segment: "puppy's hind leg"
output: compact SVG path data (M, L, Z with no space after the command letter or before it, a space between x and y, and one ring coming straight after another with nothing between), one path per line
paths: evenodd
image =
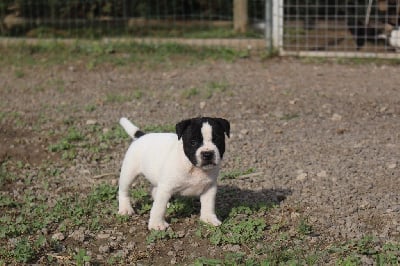
M131 185L135 179L140 173L136 164L131 162L132 161L124 160L121 170L121 172L119 182L119 191L118 195L119 203L119 209L118 213L122 215L130 215L134 213L134 211L131 205L129 194L129 189Z

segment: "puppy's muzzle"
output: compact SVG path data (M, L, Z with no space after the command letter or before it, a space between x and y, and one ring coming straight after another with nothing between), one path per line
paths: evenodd
M199 155L201 155L202 163L203 166L214 164L215 164L214 159L215 161L215 155L214 151L204 151Z

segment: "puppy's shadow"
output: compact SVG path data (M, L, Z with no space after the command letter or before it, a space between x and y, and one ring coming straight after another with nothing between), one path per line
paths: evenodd
M291 195L292 191L287 189L263 189L258 191L247 189L242 189L235 186L224 185L218 186L218 190L215 207L217 215L220 219L225 220L233 208L241 206L254 207L266 206L271 207L280 204L287 196ZM195 197L191 198L177 196L172 198L169 212L171 212L169 216L174 218L187 217L194 213L199 213L201 208L199 198Z
M242 189L238 187L234 186L227 185L223 185L218 187L218 192L216 202L216 210L218 217L223 220L227 218L231 210L236 207L243 206L273 206L278 205L288 197L293 192L289 189L266 189L258 190Z

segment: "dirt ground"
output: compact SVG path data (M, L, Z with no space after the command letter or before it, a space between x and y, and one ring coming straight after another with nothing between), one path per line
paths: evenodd
M116 186L120 166L130 140L122 139L96 153L87 154L86 150L103 144L90 140L91 135L87 135L89 146L77 147L74 159L66 161L60 153L49 150L72 126L79 129L96 124L104 132L117 127L119 118L124 115L143 128L155 125L173 125L183 119L198 116L213 116L227 118L231 123L231 137L227 141L227 150L222 169L224 173L252 169L252 174L221 180L216 210L232 207L229 203L232 197L245 203L274 202L277 206L266 213L265 218L269 226L278 221L284 222L288 232L303 218L312 226L312 234L306 236L307 244L316 249L323 249L329 246L370 236L383 242L400 242L400 78L398 65L353 62L342 64L331 61L313 61L289 58L276 58L265 60L254 58L242 58L232 62L212 59L198 62L169 62L149 67L137 63L117 67L106 64L89 69L84 62L76 61L49 66L2 67L0 71L0 162L23 162L25 166L18 169L18 164L10 170L17 175L15 182L2 184L1 193L17 200L28 188L53 200L74 191L84 195L99 183L107 183ZM140 263L146 265L189 264L199 257L221 258L225 252L242 252L248 255L255 253L244 245L212 245L204 238L195 238L198 213L179 218L171 223L172 229L182 235L178 238L146 244L148 213L135 215L122 225L116 221L105 224L100 231L84 233L90 236L79 242L79 227L64 233L61 242L67 248L83 247L88 250L93 261L101 264L117 251L125 263ZM56 177L37 174L45 164L60 171ZM271 229L259 244L267 246L274 244ZM59 231L55 224L44 233L47 238L53 237ZM373 264L372 259L362 259L362 264ZM46 263L39 255L33 262ZM41 186L45 178L47 183L46 189ZM60 259L67 251L60 251Z

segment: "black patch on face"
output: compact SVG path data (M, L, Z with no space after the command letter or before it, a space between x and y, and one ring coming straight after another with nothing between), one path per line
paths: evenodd
M230 130L230 125L228 121L221 118L200 117L181 121L176 126L176 132L178 136L178 140L182 138L184 152L187 157L193 165L197 165L196 152L203 144L203 137L201 131L201 129L204 123L208 122L212 129L212 141L218 149L221 157L222 158L225 151L225 133L229 138Z

